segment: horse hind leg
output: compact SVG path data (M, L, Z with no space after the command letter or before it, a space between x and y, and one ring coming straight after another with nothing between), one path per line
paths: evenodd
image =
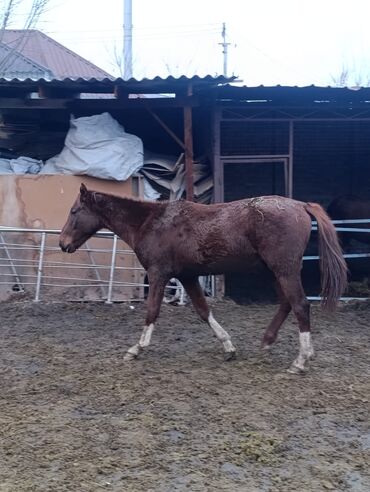
M263 337L261 347L264 350L269 350L276 340L278 335L279 330L291 311L291 306L288 300L284 294L282 290L278 281L276 281L276 289L278 297L280 304L278 310L274 316L272 320L266 330Z
M304 292L299 274L286 277L279 277L278 280L282 290L287 299L288 300L297 319L299 327L299 337L300 347L298 356L293 362L288 370L289 372L297 374L306 371L308 361L314 354L311 338L310 319L310 306L307 300Z
M235 358L235 348L231 342L231 338L227 331L216 321L211 312L199 283L198 278L194 278L190 279L180 279L195 309L203 321L207 322L213 331L218 340L222 343L225 355L225 360L230 360Z

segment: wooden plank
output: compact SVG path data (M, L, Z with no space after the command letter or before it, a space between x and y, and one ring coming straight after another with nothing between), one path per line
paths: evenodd
M176 142L184 151L185 147L185 144L180 139L164 122L156 113L152 111L152 109L148 106L146 109L160 125Z

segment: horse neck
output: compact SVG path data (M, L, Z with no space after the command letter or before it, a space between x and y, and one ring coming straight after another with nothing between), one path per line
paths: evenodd
M139 231L141 227L151 214L155 213L155 211L164 206L159 203L141 201L127 198L113 197L104 213L104 220L106 227L123 239L130 247L134 249Z

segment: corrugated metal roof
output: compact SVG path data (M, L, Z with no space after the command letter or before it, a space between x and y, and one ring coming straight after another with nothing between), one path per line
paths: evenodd
M121 87L124 92L129 93L147 94L154 93L177 93L187 87L190 83L195 91L208 87L214 87L232 81L235 77L226 78L223 76L214 77L209 75L203 77L197 76L190 77L182 76L177 78L170 76L166 78L156 77L152 79L145 78L140 80L133 78L126 80L119 78L114 79L108 78L101 79L93 78L86 79L81 77L48 80L43 78L39 79L27 78L23 80L16 78L17 79L0 78L0 85L1 89L18 90L26 92L36 92L41 84L51 88L68 90L78 92L97 92L95 93L113 92L114 88Z
M262 85L253 87L245 86L239 86L230 84L226 84L216 89L217 99L230 99L242 101L270 101L287 103L292 101L297 102L307 101L328 102L353 102L366 101L370 100L370 87L335 87L329 86L323 87L312 85L303 87L293 86L264 86Z
M1 42L30 61L35 63L44 68L45 71L51 71L51 79L64 79L68 77L97 78L97 79L112 78L112 76L92 63L67 48L48 36L41 32L36 30L11 30L7 29L2 31L1 36ZM35 75L32 70L27 76L32 77Z

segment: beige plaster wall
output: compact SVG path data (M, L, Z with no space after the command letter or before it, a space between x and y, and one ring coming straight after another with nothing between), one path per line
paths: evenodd
M88 188L121 196L140 196L141 183L137 177L124 182L117 182L102 180L85 176L59 175L0 175L0 226L42 229L61 229L65 222L70 209L78 193L81 182L85 183ZM98 264L110 266L111 260L110 253L93 253L89 255L84 248L71 255L63 253L58 249L58 236L48 235L46 244L44 278L41 293L41 299L52 298L57 299L61 297L72 299L100 299L107 293L107 289L93 286L73 287L53 286L57 284L64 284L66 280L46 278L51 276L58 277L78 278L79 280L68 280L77 285L88 283L84 279L97 279L97 269L71 268L69 264L83 263L87 265ZM7 249L25 290L25 295L34 298L35 286L26 283L35 283L39 253L37 249L21 250L13 244L26 245L32 248L40 245L41 234L2 232L0 239L8 243ZM0 245L0 299L6 299L16 291L18 282L10 264L4 245ZM142 299L144 289L132 287L115 287L113 300ZM144 273L131 270L124 271L116 269L115 280L126 282L143 282ZM118 252L115 264L119 267L133 267L140 266L135 256ZM102 248L111 250L112 240L92 238L88 243L90 248ZM109 270L99 270L99 274L104 281L109 279ZM120 239L118 245L118 249L130 249ZM50 262L61 262L63 268L49 265Z

